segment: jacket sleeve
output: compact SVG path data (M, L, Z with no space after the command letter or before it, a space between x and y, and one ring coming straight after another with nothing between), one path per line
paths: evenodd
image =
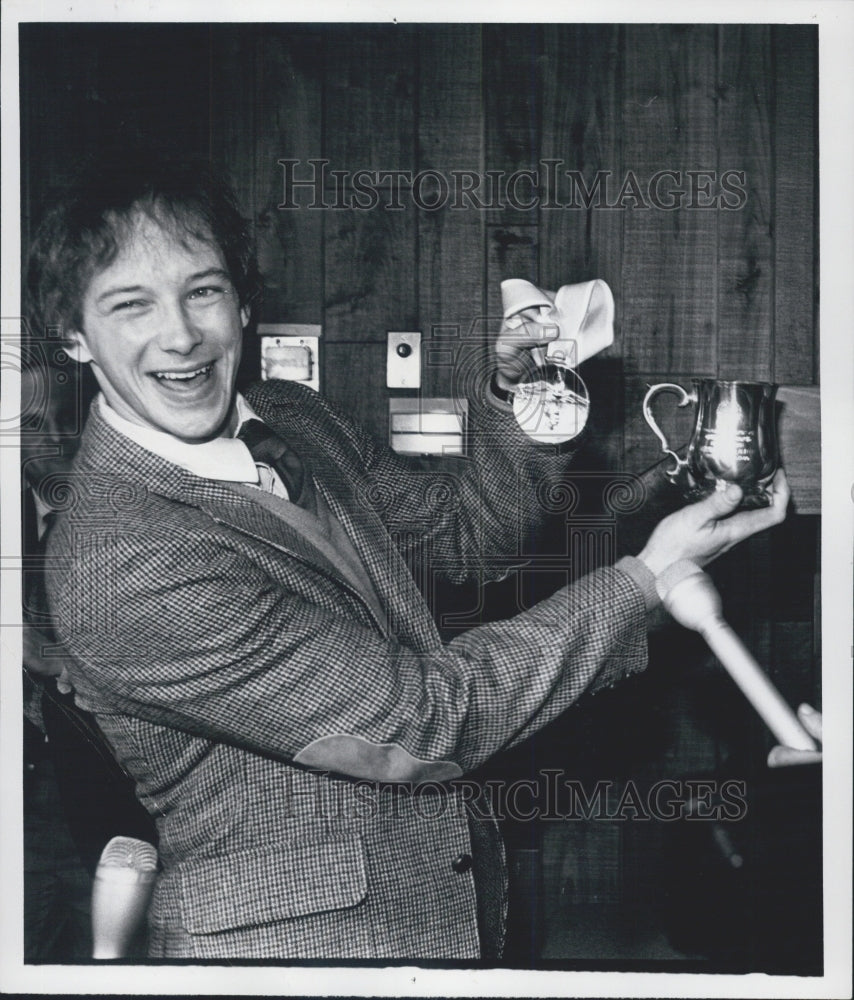
M288 427L298 420L305 422L308 436L321 428L323 453L347 474L356 488L357 501L381 518L400 552L415 554L435 573L455 583L476 577L485 580L504 578L513 564L523 561L532 536L548 516L567 510L572 503L573 489L564 479L573 452L533 442L519 428L508 405L497 400L487 388L469 398L468 453L466 457L448 456L437 462L397 454L323 398L300 386L266 383L248 398L263 418Z
M188 531L170 539L168 547L151 545L145 537L123 534L89 546L85 558L67 561L68 572L53 574L50 593L61 633L77 663L73 679L82 703L93 710L121 712L309 767L331 770L355 777L388 780L450 779L470 770L519 737L532 722L542 726L591 686L600 686L646 664L645 607L640 588L619 569L601 569L510 620L475 628L449 643L426 652L414 651L331 608L310 604L271 579L243 553L224 545L221 538Z

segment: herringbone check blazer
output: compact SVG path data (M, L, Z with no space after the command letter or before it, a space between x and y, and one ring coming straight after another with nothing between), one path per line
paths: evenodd
M470 958L497 953L503 928L504 876L501 843L489 822L473 823L458 777L555 717L585 690L608 684L646 663L645 608L640 588L618 568L599 570L507 621L479 626L444 644L401 553L417 551L443 579L499 578L543 514L539 498L558 484L567 460L527 441L509 414L483 401L471 406L471 456L435 473L382 448L320 396L296 384L275 381L246 394L255 411L310 461L316 492L336 524L338 543L359 558L371 594L336 560L334 532L318 539L239 488L195 476L134 444L109 426L92 408L65 503L49 541L47 586L59 633L75 659L73 678L80 704L95 713L119 760L136 780L139 797L158 822L162 866L149 915L152 956L195 958Z

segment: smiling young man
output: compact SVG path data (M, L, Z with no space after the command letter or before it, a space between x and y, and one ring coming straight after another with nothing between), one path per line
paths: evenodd
M72 354L78 361L90 363L107 403L117 415L141 427L148 427L188 442L202 442L235 432L234 384L241 351L242 331L249 319L248 307L240 307L224 258L218 247L189 233L170 232L168 220L140 214L124 224L123 243L113 261L93 277L82 300L80 329L72 332Z
M79 705L92 711L157 824L162 865L149 914L151 956L201 959L253 958L496 959L501 951L506 896L501 843L494 822L472 800L472 786L453 781L545 724L579 697L646 665L646 611L656 602L654 576L680 558L707 562L742 538L783 518L788 497L784 476L778 475L771 509L732 515L739 495L720 494L664 520L640 554L584 578L507 621L480 626L444 644L403 558L407 546L428 554L432 572L453 581L498 578L543 515L540 487L559 484L569 457L529 441L491 390L491 370L471 389L471 456L436 474L396 456L310 389L277 380L236 393L242 336L259 289L245 225L228 191L191 171L133 163L85 178L47 217L33 250L28 281L36 324L63 326L76 359L90 365L99 386L72 473L73 498L49 536L48 592L58 631L73 657L70 672ZM504 339L499 369L511 379L526 348ZM426 781L435 796L427 809L417 787Z

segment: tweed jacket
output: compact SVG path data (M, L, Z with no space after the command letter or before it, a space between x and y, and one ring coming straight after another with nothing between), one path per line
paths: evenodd
M246 394L255 411L309 460L316 492L361 562L366 589L322 541L243 490L196 476L138 446L110 427L93 407L49 546L47 588L58 631L74 658L73 680L80 705L92 711L159 827L161 868L149 914L151 955L186 958L470 958L499 952L505 895L502 849L489 820L474 822L470 784L454 780L553 718L585 690L608 684L646 663L645 605L639 586L616 568L599 570L507 621L481 625L444 644L403 556L416 551L443 579L500 578L543 513L543 495L558 484L567 460L526 440L510 415L484 401L471 403L471 456L436 473L382 448L318 394L289 382L268 382Z

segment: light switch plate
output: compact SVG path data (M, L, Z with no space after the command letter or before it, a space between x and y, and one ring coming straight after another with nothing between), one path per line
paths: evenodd
M421 332L388 332L387 343L387 388L418 389L421 383Z

